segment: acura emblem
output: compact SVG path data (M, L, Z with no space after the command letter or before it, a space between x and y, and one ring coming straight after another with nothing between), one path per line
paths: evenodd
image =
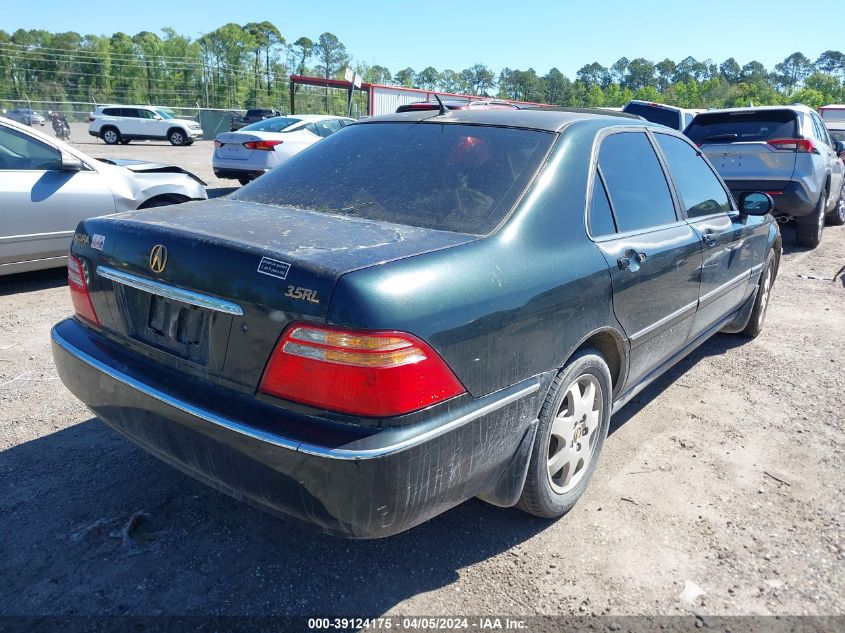
M155 273L162 273L166 267L168 254L166 247L160 244L153 247L150 253L149 264L150 269Z

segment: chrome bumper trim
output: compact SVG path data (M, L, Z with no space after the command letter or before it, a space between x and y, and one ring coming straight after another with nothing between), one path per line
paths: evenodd
M270 433L229 419L174 397L142 382L113 367L106 364L79 349L63 338L53 328L51 335L52 341L69 354L115 380L145 395L185 413L231 431L275 446L324 458L355 461L377 458L392 454L426 442L462 426L539 390L540 385L536 382L455 419L436 428L393 444L370 449L359 449L329 448L302 442Z

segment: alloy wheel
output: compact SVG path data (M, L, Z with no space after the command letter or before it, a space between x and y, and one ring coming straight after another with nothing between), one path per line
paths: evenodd
M595 451L603 416L603 394L597 379L589 374L584 374L574 381L567 391L556 416L551 426L547 462L548 477L553 490L560 494L566 493L575 487L587 470Z
M772 272L772 266L770 263L766 268L761 289L760 307L758 315L758 326L762 326L766 313L769 301L771 288Z

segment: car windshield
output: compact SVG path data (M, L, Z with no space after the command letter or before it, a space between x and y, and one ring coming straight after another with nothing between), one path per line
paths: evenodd
M763 141L780 138L794 138L796 134L796 116L791 110L758 110L699 114L685 131L686 135L697 144Z
M489 233L506 217L542 163L555 138L555 134L533 130L457 124L388 122L350 126L314 145L232 195L236 199L434 229L481 235Z
M283 132L295 124L301 122L301 119L290 117L275 117L269 119L263 120L253 123L241 128L241 131L246 131Z
M158 109L154 111L164 119L171 119L175 118L173 114L172 113L162 109Z
M670 127L677 130L679 126L679 116L677 111L656 105L650 105L633 103L629 103L623 108L623 112L640 116L649 121Z

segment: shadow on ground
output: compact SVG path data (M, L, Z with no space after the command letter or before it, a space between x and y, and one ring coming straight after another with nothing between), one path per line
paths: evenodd
M67 285L67 267L63 267L31 272L0 276L0 296L5 296L43 290Z

